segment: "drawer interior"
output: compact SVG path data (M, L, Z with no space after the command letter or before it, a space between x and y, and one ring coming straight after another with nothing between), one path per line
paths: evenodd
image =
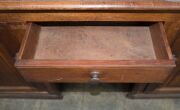
M26 37L25 35L24 43L20 51L19 59L23 59L46 60L148 60L167 59L171 59L171 53L168 49L164 31L162 23L143 23L145 22L136 23L106 22L61 22L57 23L49 22L44 23L30 23L28 27Z

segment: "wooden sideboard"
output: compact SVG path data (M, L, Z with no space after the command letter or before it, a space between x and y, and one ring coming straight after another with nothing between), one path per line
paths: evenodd
M1 69L0 73L2 80L2 94L0 90L1 97L8 94L12 91L17 92L17 88L20 88L23 92L18 92L22 98L24 93L30 93L29 97L33 96L36 97L49 97L56 98L61 96L59 91L53 83L132 83L136 86L131 96L136 97L140 94L147 95L155 92L160 94L168 89L179 94L179 78L178 74L179 68L179 42L178 38L180 19L180 2L170 2L163 0L105 0L99 1L95 0L91 1L77 0L70 0L66 1L56 0L51 1L45 0L39 0L35 1L31 0L9 0L5 2L0 0L0 30L1 34L0 43L0 56L1 60L0 65ZM175 56L177 60L175 61Z

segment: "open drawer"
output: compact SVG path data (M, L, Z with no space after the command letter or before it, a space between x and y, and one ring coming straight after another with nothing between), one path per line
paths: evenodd
M172 56L172 54L167 41L165 31L162 23L127 23L99 22L101 23L93 22L78 22L64 23L29 23L26 34L17 57L16 66L25 79L29 81L44 82L66 82L68 83L96 81L107 83L160 83L164 81L168 76L175 65Z

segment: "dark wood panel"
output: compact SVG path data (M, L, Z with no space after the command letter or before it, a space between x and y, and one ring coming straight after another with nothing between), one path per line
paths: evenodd
M9 29L9 33L11 33L11 35L17 39L19 44L21 43L23 38L26 31L26 25L27 27L26 23L22 22L17 23L19 22L14 23L13 21L13 23L9 22L6 22L5 24L8 28Z
M170 46L173 46L175 43L175 42L178 42L176 40L177 36L178 37L180 33L180 22L176 21L172 21L174 22L165 22L165 24L164 25L167 36ZM175 47L177 48L178 46ZM176 45L178 44L176 43ZM178 52L177 50L176 52ZM172 48L173 50L173 47Z
M0 38L0 42L1 46L3 46L12 58L13 57L14 57L20 46L20 44L15 36L16 36L16 33L12 33L11 30L13 30L9 27L10 26L5 23L1 23L0 26L0 33L1 37Z
M178 73L177 74L175 77L168 86L177 87L179 87L180 89L180 72Z
M19 49L20 43L17 39L18 34L16 33L23 31L21 27L17 27L20 25L14 25L6 23L0 23L0 35L1 33L0 40L0 69L0 85L3 86L27 86L27 84L20 75L14 66L14 58Z
M176 56L178 59L180 56L180 26L179 24L179 29L177 33L177 35L174 42L172 46L172 50L173 52Z

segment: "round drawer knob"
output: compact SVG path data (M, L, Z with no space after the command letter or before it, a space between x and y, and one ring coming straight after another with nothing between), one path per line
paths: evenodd
M100 72L96 71L93 71L90 73L91 77L91 81L96 82L97 82L101 79L99 79Z

